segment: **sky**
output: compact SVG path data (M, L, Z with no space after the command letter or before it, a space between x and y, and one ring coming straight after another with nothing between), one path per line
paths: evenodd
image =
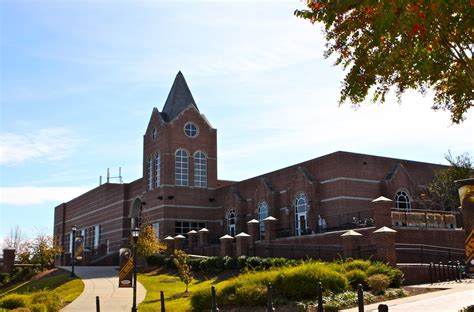
M324 37L320 27L293 16L294 9L304 8L300 0L276 1L58 1L2 0L0 4L1 35L0 94L0 238L6 237L17 224L26 235L31 237L40 232L52 233L55 207L99 185L99 175L105 178L108 167L112 176L117 176L120 166L125 184L141 177L143 135L153 108L162 109L177 72L182 71L200 110L218 131L218 178L230 180L241 180L337 151L346 151L435 163L445 164L444 156L449 150L454 155L473 152L474 116L472 110L461 125L451 125L449 112L431 110L432 93L423 96L415 91L406 92L400 105L392 94L384 105L365 103L357 110L348 103L338 106L338 99L344 72L334 65L334 58L324 59Z

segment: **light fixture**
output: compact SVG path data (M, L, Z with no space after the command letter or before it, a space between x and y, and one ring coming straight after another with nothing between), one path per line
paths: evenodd
M139 229L137 228L135 228L131 230L132 234L132 238L133 237L135 238L139 236Z
M74 233L77 229L77 226L75 225L72 226L72 230Z

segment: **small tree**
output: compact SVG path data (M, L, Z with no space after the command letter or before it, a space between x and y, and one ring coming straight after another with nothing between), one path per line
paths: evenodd
M16 226L10 230L10 235L4 238L3 244L4 248L10 248L15 249L16 256L17 256L21 263L30 258L29 243L26 237L21 230L20 226Z
M138 256L149 256L160 252L165 250L166 246L159 241L155 230L151 224L143 224L140 229L140 233L138 239Z
M192 280L191 268L188 263L188 256L184 251L176 249L174 253L175 259L174 257L174 262L176 266L178 269L178 273L181 281L185 283L186 287L185 293L188 293L188 286L189 284Z
M40 264L42 271L45 266L49 268L54 267L54 262L55 256L62 252L62 248L56 243L51 235L47 235L43 233L39 233L31 242L31 263Z
M469 178L473 170L471 158L468 153L455 157L452 156L449 150L445 158L451 166L445 169L438 170L435 174L432 182L428 184L427 188L429 192L432 201L443 207L444 210L453 210L460 206L460 202L458 192L458 188L453 181L462 179Z

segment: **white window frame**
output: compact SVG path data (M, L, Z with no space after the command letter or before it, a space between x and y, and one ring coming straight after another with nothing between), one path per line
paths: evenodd
M148 163L147 167L148 171L148 190L152 190L153 188L153 157L150 155L148 159Z
M308 225L308 214L309 206L307 197L305 193L300 193L296 196L295 201L295 232L296 236L298 236L302 235L303 231L307 229ZM301 228L302 225L301 218L303 218L304 224L304 229Z
M195 123L191 122L187 122L184 126L183 130L184 130L185 135L190 138L195 138L197 137L199 133L199 129L197 125Z
M396 208L402 210L407 210L407 211L411 210L411 199L410 195L408 191L404 189L399 189L395 194L394 200L395 202ZM406 200L401 200L399 199L403 198ZM401 207L402 205L407 206L405 207Z
M175 185L178 186L188 186L189 158L189 154L183 149L178 149L175 154Z
M236 213L234 209L230 209L232 210L229 210L226 217L227 221L227 231L230 236L235 236L236 232L236 227L237 217Z
M269 208L267 203L264 201L262 201L258 206L258 211L259 231L259 236L260 240L263 240L265 237L265 221L263 221L264 219L268 217Z
M155 187L158 188L160 187L161 183L160 179L161 177L161 156L159 151L155 156Z
M201 151L197 151L194 155L194 186L204 188L208 187L207 186L207 157L205 153Z
M100 240L100 225L94 225L94 232L93 243L93 247L96 248L99 246Z

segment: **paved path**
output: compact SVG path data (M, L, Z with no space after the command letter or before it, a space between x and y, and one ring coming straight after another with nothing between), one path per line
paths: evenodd
M474 304L474 280L465 280L461 283L452 282L418 285L412 287L434 288L443 289L445 290L436 291L409 297L392 300L383 303L389 306L389 312L404 312L408 311L413 312L419 311L424 312L457 312L461 309L470 305ZM378 303L365 306L365 312L378 311L378 305L381 303ZM353 312L358 311L358 308L353 308L342 311Z
M81 278L85 285L84 291L78 298L61 310L67 312L73 312L80 311L85 312L92 311L96 311L96 296L100 296L100 312L109 312L131 311L133 291L132 288L118 288L118 274L117 267L101 267L75 266L75 274ZM146 293L145 289L139 282L137 285L137 305L144 300ZM69 271L71 267L60 267Z

